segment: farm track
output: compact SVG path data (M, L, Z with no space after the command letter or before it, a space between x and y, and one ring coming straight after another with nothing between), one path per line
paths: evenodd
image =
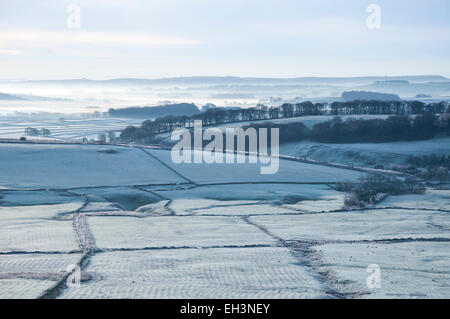
M89 201L88 196L83 196L85 200L84 204L80 208L70 214L73 214L73 226L74 230L82 255L80 259L75 265L81 269L82 273L89 263L90 262L90 258L97 248L95 242L95 238L90 230L85 217L84 214L80 213L81 210L88 205ZM55 285L43 292L37 299L52 299L56 298L61 294L63 290L67 288L66 282L71 273L66 272L59 281L57 281Z

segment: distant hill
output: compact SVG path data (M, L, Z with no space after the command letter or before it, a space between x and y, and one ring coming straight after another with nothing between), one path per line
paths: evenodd
M17 94L17 95L5 93L0 93L0 100L10 100L31 101L70 101L70 99L60 98L56 98L37 96L33 95Z
M395 94L381 93L376 92L358 91L347 91L342 93L341 97L341 101L345 102L357 100L366 101L398 101L400 100L399 96Z
M25 99L15 95L4 93L0 93L0 100L25 100Z
M426 94L418 94L414 97L417 98L430 98L433 96Z
M389 85L389 84L393 85L398 84L410 84L410 82L406 80L386 80L384 81L375 81L374 84L377 85L381 84L385 84Z
M210 96L210 98L217 99L250 99L255 98L254 94L246 93L218 93Z
M326 84L363 83L367 85L378 81L382 82L397 81L409 81L410 83L435 82L444 82L450 80L445 77L437 75L424 75L422 76L376 76L354 77L305 77L283 78L269 78L226 76L204 76L182 77L148 79L136 78L120 78L105 80L77 79L53 80L19 81L15 81L15 83L44 84L87 85L115 85L119 86L126 85L146 86L157 85L179 85L184 84L189 85L210 84L208 85L241 84L272 84L276 83L281 84Z
M108 110L109 116L114 117L140 118L145 119L155 118L167 116L171 115L174 116L188 116L195 115L201 112L195 104L183 103L173 104L160 106L150 107L131 107L116 109L112 108Z
M397 94L403 97L413 97L417 95L426 92L426 94L436 96L446 96L450 89L450 81L437 81L415 82L409 81L409 83L404 82L400 81L395 82L387 81L380 81L367 85L359 86L352 90L365 91L382 92L386 93Z

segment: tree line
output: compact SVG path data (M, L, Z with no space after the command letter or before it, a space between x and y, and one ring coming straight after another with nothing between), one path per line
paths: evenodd
M330 120L317 123L310 129L300 122L277 124L269 122L261 123L252 123L243 127L244 130L250 127L257 129L264 127L268 128L275 127L279 128L279 132L280 144L298 141L307 140L324 143L375 143L399 141L409 141L424 140L432 138L438 135L450 136L450 124L449 117L443 116L439 116L428 112L423 114L414 116L403 115L399 116L391 116L385 119L371 119L367 120L352 118L348 118L344 121L341 117L337 116Z
M211 108L203 112L189 116L173 116L173 115L161 117L154 120L147 120L142 123L140 127L130 126L123 130L120 136L120 140L124 142L131 142L150 143L154 140L154 136L161 133L170 132L179 127L189 128L193 127L194 121L198 120L202 121L202 126L207 126L238 122L281 119L314 115L332 115L336 116L357 115L391 115L404 116L399 120L405 123L405 119L408 115L425 114L434 114L450 112L450 103L444 102L426 104L419 101L361 101L322 103L313 103L309 101L295 104L286 103L278 107L268 107L260 104L256 108L237 109ZM398 132L392 132L395 139ZM321 135L315 133L320 140Z
M31 127L27 127L26 129L25 127L24 134L27 136L37 136L48 137L51 135L51 131L50 130L45 128L39 129Z

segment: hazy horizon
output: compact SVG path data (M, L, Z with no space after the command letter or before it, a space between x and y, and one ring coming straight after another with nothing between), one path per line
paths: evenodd
M89 77L71 78L34 79L28 78L4 78L0 77L0 81L4 82L13 81L25 81L36 82L43 81L41 82L50 81L80 81L84 80L91 81L97 81L130 80L144 80L153 81L169 79L197 79L220 78L224 79L228 78L243 79L255 79L268 80L273 79L278 80L325 79L347 79L370 78L384 78L388 79L403 78L437 77L441 77L447 80L450 80L450 76L447 76L439 74L415 74L407 75L403 74L397 75L375 75L345 76L335 76L331 75L327 76L313 76L315 75L276 77L278 76L243 76L230 74L228 75L204 75L200 74L198 75L156 77L122 77L98 78L87 78Z
M193 76L225 76L290 78L295 77L341 77L432 74L439 74L450 77L450 24L448 17L450 3L444 0L420 1L365 1L361 0L341 1L322 0L313 2L288 0L282 1L235 0L224 2L198 1L188 2L176 0L162 1L106 1L102 0L54 1L0 0L0 64L2 79L54 80L87 78L100 80L116 78L144 78L148 79Z
M157 76L153 77L125 76L114 76L102 78L103 77L89 77L85 76L77 77L66 77L44 78L23 78L0 77L1 82L27 81L31 82L60 81L77 81L81 80L96 81L127 80L147 80L151 81L155 80L176 79L203 78L221 78L260 79L294 80L297 79L346 79L369 78L388 78L386 79L409 77L441 77L450 80L450 75L434 74L422 73L424 74L419 74L377 75L369 74L365 75L347 76L324 75L318 76L313 75L291 76L263 76L265 75L257 76L237 75L231 74L217 75L211 74L213 75L194 74L179 76Z

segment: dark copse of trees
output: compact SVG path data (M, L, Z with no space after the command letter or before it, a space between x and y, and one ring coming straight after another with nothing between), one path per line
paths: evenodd
M449 179L450 161L450 156L431 154L432 155L414 156L410 156L407 161L412 166L408 167L408 173L416 175L424 179L431 180L438 180L444 182ZM423 169L417 169L416 167L425 168Z
M403 141L424 140L429 139L435 136L439 133L443 134L450 135L450 127L447 121L440 121L438 117L430 112L412 118L404 115L400 116L392 116L384 120L382 119L363 120L350 118L343 122L339 116L330 121L318 123L314 126L310 134L312 140L324 143L346 143L369 142L382 142Z
M178 104L174 104L161 106L151 107L131 107L116 109L112 108L108 110L109 117L117 117L140 118L157 118L166 116L170 115L175 116L191 116L200 113L200 110L193 104L183 103Z
M410 156L407 161L411 164L420 167L426 167L431 166L429 167L443 166L450 167L450 155L447 156L443 155L439 156L435 154L430 154L432 155L414 156Z
M363 208L375 204L384 198L389 195L416 194L422 194L425 189L423 185L408 181L403 181L394 176L389 176L382 174L370 174L360 178L359 182L345 182L337 184L337 190L340 191L347 192L344 203L347 208Z
M256 129L257 131L261 128L267 128L267 135L269 142L271 139L271 128L278 128L279 132L280 144L292 142L307 139L310 132L308 128L301 122L281 124L277 124L270 122L263 123L255 123L241 127L245 130L251 127Z

